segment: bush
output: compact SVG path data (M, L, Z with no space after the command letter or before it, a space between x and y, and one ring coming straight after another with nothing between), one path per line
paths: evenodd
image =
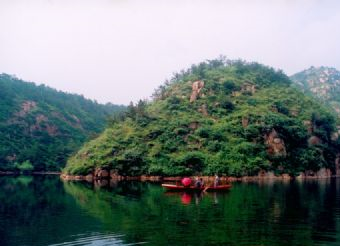
M236 85L233 81L229 80L226 81L222 83L223 91L226 94L231 94L233 91L240 90L240 88L241 87L237 86Z
M181 136L185 135L189 133L189 129L187 128L176 128L174 131L176 134Z
M196 130L196 134L202 138L209 138L211 130L210 128L206 127L200 127L200 128Z
M180 107L180 102L181 102L179 98L176 96L172 96L168 98L167 101L168 102L167 106L169 110L178 110Z
M222 149L222 143L221 143L218 141L208 141L206 145L207 150L211 152L217 152Z
M287 115L289 114L289 109L281 102L276 102L275 101L274 106L278 111L280 113Z
M139 175L143 173L143 169L145 165L144 155L143 151L137 148L132 148L130 149L126 149L123 153L123 154L119 156L120 157L115 160L116 164L114 167L118 172L120 175L127 176L134 176Z
M181 170L186 171L184 172L190 171L190 174L192 174L196 172L202 172L205 165L206 160L206 156L203 153L199 152L186 152L179 156L175 161L175 166L179 168Z
M15 165L18 170L19 168L20 172L29 172L33 171L34 167L30 161L28 160L27 160L19 164L18 162L16 165Z
M258 104L257 100L253 98L249 98L248 100L247 98L247 103L251 106L256 106Z
M229 112L231 112L235 107L233 103L229 100L228 99L224 99L220 101L221 108L222 108L228 111Z
M310 147L306 149L300 149L300 151L298 159L299 163L301 166L303 170L311 170L316 171L320 169L321 167L326 165L325 159L323 157L321 150L317 148L313 147Z

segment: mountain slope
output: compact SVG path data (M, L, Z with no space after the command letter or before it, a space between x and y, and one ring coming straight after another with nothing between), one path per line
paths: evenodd
M142 174L159 175L190 175L198 173L210 175L216 173L239 176L256 174L261 170L294 174L307 170L318 170L323 167L331 168L334 173L337 169L335 163L339 148L339 138L336 132L335 120L332 114L313 98L306 96L291 86L291 82L287 76L280 72L256 63L248 63L240 61L213 60L192 66L193 67L176 75L155 91L152 103L141 101L136 105L130 105L125 116L113 120L110 126L96 139L86 143L78 153L69 159L64 172L71 174L84 174L93 173L96 168L106 169L119 175L138 175Z
M82 96L60 92L43 85L37 86L33 83L28 83L6 74L0 74L0 170L14 170L21 163L27 161L31 162L36 170L58 170L65 165L66 160L71 153L78 149L81 144L92 135L102 131L106 123L106 118L114 112L122 109L122 107L110 104L102 105L86 99Z
M290 77L295 82L297 86L305 92L311 94L315 96L321 100L332 106L332 107L338 114L340 117L340 72L334 68L324 67L311 67L303 71L295 74Z

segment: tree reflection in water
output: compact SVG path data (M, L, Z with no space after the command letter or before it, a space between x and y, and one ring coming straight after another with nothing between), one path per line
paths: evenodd
M8 178L1 177L0 182L0 231L1 245L30 245L38 246L70 242L80 242L82 238L90 239L91 235L106 235L119 244L146 242L150 245L240 245L276 245L280 246L293 245L339 245L340 239L340 180L245 183L235 183L232 189L227 193L211 192L195 193L167 192L158 184L121 181L123 182L105 181L90 183L62 182L56 177L30 177ZM92 243L100 246L104 244L95 236Z

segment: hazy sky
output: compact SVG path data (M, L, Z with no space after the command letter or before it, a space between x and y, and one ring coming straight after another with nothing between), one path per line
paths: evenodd
M78 93L101 102L126 103L147 97L174 72L204 60L216 58L221 54L233 59L240 58L261 63L282 69L289 75L309 67L324 65L340 68L340 0L175 0L0 0L0 72L13 74L22 79L42 83L63 91Z

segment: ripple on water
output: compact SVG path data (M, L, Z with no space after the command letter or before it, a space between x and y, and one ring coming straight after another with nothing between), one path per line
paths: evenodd
M92 235L86 234L82 234L74 235L71 237L75 239L66 242L55 244L51 244L48 246L122 246L139 245L146 244L146 242L129 243L129 244L126 243L121 239L125 236L122 234L113 234L95 233L90 234Z

